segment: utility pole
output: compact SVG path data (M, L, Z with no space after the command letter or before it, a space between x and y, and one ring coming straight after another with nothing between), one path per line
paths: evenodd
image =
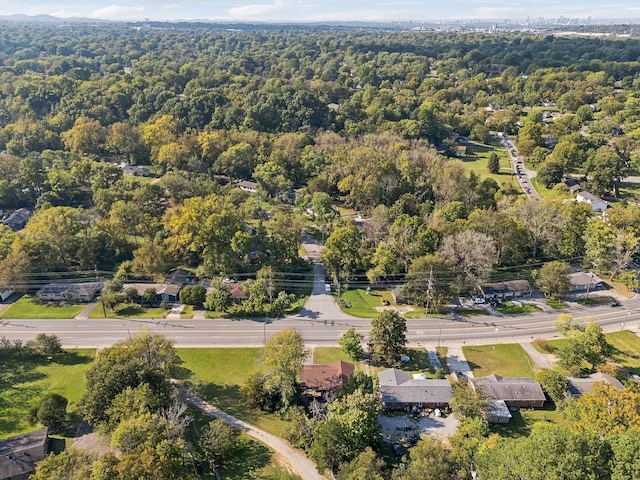
M427 292L426 311L426 315L430 314L429 313L430 306L431 294L433 287L433 266L430 267L430 271L429 278L427 284Z
M588 272L589 278L585 297L585 301L584 303L586 307L588 299L593 276L593 273L592 272Z

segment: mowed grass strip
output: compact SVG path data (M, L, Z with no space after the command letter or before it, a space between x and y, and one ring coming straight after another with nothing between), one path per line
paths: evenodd
M184 361L180 378L184 382L191 384L200 395L211 404L232 415L276 435L281 437L288 423L278 417L247 406L241 393L241 387L249 376L259 370L263 362L263 348L187 348L177 350L179 355Z
M337 347L315 347L313 351L312 358L314 364L326 364L338 361L343 361L353 363L357 363L352 360L347 354L343 352L341 348Z
M640 338L632 332L626 330L605 334L608 343L613 347L612 358L635 374L640 374Z
M86 373L92 365L96 353L95 349L69 349L61 359L51 362L43 360L25 364L25 360L20 361L21 373L18 378L18 382L2 392L0 396L0 438L4 438L29 431L38 428L29 424L28 414L31 407L36 405L46 394L57 393L68 399L68 412L76 411L76 405L84 393L86 382ZM4 368L12 368L12 361L8 361Z
M535 374L532 370L533 362L528 355L519 344L494 344L496 345L468 346L463 347L463 352L474 375L478 377L494 374L506 377L531 377Z
M368 295L366 289L354 289L342 293L341 298L338 304L343 312L361 318L373 318L382 313L376 308L386 306L382 303L384 299L391 306L396 305L390 290L370 290Z
M157 307L143 307L133 304L124 304L116 307L114 311L106 310L106 318L127 318L142 319L165 318L170 311ZM89 313L89 318L96 319L105 318L105 312L99 302L98 305Z
M0 319L12 318L13 319L71 319L83 311L86 305L59 305L56 303L46 303L40 304L32 295L25 295L3 310L0 314Z

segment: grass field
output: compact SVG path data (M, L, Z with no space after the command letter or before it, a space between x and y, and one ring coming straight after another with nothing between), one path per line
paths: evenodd
M463 352L475 377L480 377L495 374L507 377L532 377L533 373L532 368L533 362L519 344L497 344L495 345L473 346L463 347Z
M314 364L325 364L335 362L337 361L354 362L351 358L338 347L316 347L313 351L312 359Z
M342 302L339 302L339 306L344 312L357 317L364 318L373 318L381 314L375 308L383 306L382 300L386 300L391 306L395 305L391 292L391 290L371 290L368 296L365 289L354 289L342 293L341 298Z
M31 430L35 428L28 423L28 413L31 407L36 405L41 398L50 393L57 393L67 398L69 402L68 411L74 412L76 404L82 395L86 384L85 376L95 357L95 349L75 349L68 350L65 356L54 362L34 358L30 361L21 360L19 365L13 366L11 361L6 361L4 367L20 372L16 383L12 384L10 389L6 389L0 397L0 439Z
M640 337L629 331L623 331L613 332L605 335L608 343L613 347L612 357L619 363L628 369L633 373L640 374Z
M550 307L556 309L561 309L568 308L569 305L561 299L550 298L544 303Z
M482 178L493 178L501 187L504 183L509 186L517 186L512 162L508 153L504 148L474 143L470 144L466 144L467 148L467 155L460 158L464 165L465 169L473 171ZM500 161L500 170L498 174L491 174L488 168L488 161L489 157L492 152L497 153Z
M207 349L178 349L179 356L185 361L180 379L194 386L204 399L230 414L248 422L276 435L281 436L287 423L276 416L246 406L240 390L248 376L257 371L261 366L263 352L261 348L209 348Z
M515 438L529 435L532 425L537 422L548 422L563 425L565 422L561 412L557 411L551 403L547 401L544 408L540 409L520 409L511 412L512 418L509 424L504 425L496 424L490 424L490 432L499 434L503 437L511 438Z
M61 306L56 303L46 303L42 304L38 303L34 297L29 295L25 295L2 311L0 314L0 319L8 318L23 319L36 319L41 318L50 319L72 319L82 311L87 305L65 305Z
M116 306L115 311L109 311L108 309L106 313L108 318L137 318L139 319L164 318L171 310L165 310L159 307L142 307L138 305L128 304ZM104 318L104 312L100 305L98 305L89 313L89 318L94 319Z
M518 315L519 314L531 313L540 310L538 307L532 304L522 303L515 303L507 301L503 303L503 305L499 307L493 307L498 311L504 314Z

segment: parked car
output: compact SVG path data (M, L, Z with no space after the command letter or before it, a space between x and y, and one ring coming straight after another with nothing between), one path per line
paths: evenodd
M484 304L486 303L485 299L480 297L476 297L473 301L473 304Z
M395 454L399 457L400 457L405 454L405 450L403 447L400 443L395 442L393 443L392 444L392 448Z
M618 301L615 300L613 301L608 302L608 306L613 307L617 307L621 306L621 303Z

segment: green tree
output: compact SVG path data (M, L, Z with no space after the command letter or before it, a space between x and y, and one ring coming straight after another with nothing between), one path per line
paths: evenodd
M278 392L280 402L283 407L287 407L293 404L296 391L296 382L304 360L308 354L301 336L294 328L284 330L269 338L265 345L265 358L264 365L267 375L265 386L268 390Z
M202 430L201 436L198 443L202 451L209 463L211 469L214 473L224 462L229 460L234 453L238 446L238 431L221 419L214 419L207 424Z
M450 404L455 416L460 419L471 418L471 419L478 418L485 419L488 411L488 399L481 389L472 389L468 381L463 379L452 385L452 396Z
M365 263L363 252L361 235L354 223L351 222L343 226L336 228L326 240L326 247L322 253L322 260L329 274L333 276L336 283L347 282L352 275L364 269Z
M385 310L371 321L370 342L372 343L371 350L371 354L372 360L383 365L390 366L399 361L401 355L405 352L406 344L406 321L397 311Z
M611 448L612 453L611 464L611 480L622 480L640 478L640 432L636 431L629 431L608 437L608 442Z
M498 155L495 152L491 152L491 153L488 159L488 169L491 174L499 174L500 168L500 164Z
M407 468L396 467L393 472L392 476L392 480L422 480L426 478L433 480L450 480L452 477L451 470L452 466L449 457L449 453L442 441L435 437L427 435L421 438L417 444L409 453L409 462Z
M543 389L555 404L559 406L561 402L565 397L565 395L568 390L568 385L566 377L556 370L552 369L544 368L535 373L535 380L540 383Z
M564 296L570 291L571 287L568 275L571 273L570 267L567 263L559 261L552 261L544 264L537 273L536 282L541 291L547 296L553 298L558 298Z
M386 480L382 473L385 466L385 461L378 457L372 448L368 447L348 464L342 464L338 473L336 476L337 480Z
M53 359L60 356L64 353L61 342L58 336L54 335L48 335L44 333L40 333L33 339L28 341L25 346L31 350L35 354L49 359Z
M91 478L92 470L92 465L96 458L95 454L80 449L74 450L67 449L57 455L49 455L39 462L37 464L35 472L29 478L36 480L84 480Z
M67 420L67 409L68 401L64 396L53 393L45 396L31 412L31 419L33 424L38 422L47 427L53 432L57 431L61 427L65 425Z
M212 311L217 311L226 312L233 304L233 298L228 287L220 282L206 297L205 306L206 309Z
M343 352L345 352L351 358L356 361L360 359L363 354L362 341L364 337L362 334L358 333L355 327L351 327L345 332L341 335L338 342Z
M182 288L179 293L179 299L181 303L188 305L193 305L197 306L201 305L205 302L206 298L206 288L201 285L189 285Z

